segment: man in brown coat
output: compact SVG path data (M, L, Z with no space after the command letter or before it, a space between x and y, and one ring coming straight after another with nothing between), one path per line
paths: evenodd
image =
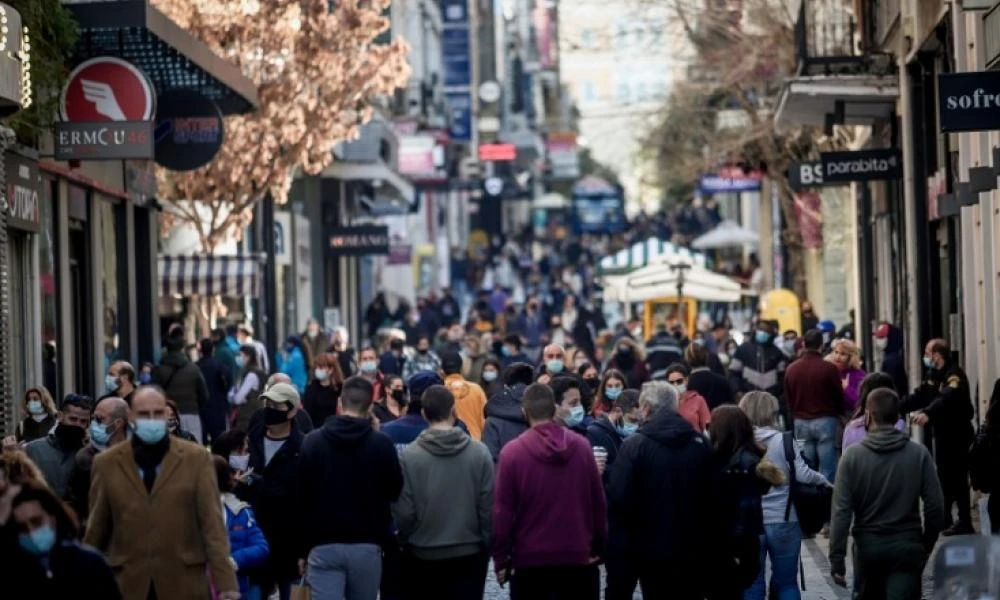
M207 570L223 600L237 600L239 596L237 580L230 559L228 536L222 516L216 477L210 455L204 448L166 434L166 423L169 414L165 396L158 388L147 386L139 389L133 399L134 435L132 439L97 455L94 461L90 494L91 513L85 541L104 553L115 572L126 600L210 599Z

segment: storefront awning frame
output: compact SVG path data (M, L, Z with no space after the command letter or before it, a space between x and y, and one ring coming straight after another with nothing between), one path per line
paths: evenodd
M892 114L899 96L898 79L895 75L814 75L794 77L785 83L775 115L775 121L779 129L809 124L814 125L823 125L827 115L835 113L838 100L844 103L844 125L869 125Z

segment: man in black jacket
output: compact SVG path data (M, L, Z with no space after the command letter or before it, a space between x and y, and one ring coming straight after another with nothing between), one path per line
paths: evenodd
M670 365L681 361L683 357L683 352L677 338L668 332L666 323L661 323L658 327L656 334L646 341L645 348L647 366L652 380L663 379L666 375L666 370Z
M521 402L527 386L534 382L534 368L528 363L515 363L503 370L503 389L489 398L485 409L486 419L482 437L482 441L490 451L495 463L498 459L501 448L529 428L524 416Z
M620 447L625 439L637 431L640 418L638 401L639 391L630 389L623 392L614 402L612 409L609 413L603 414L593 421L587 429L586 436L592 447L603 447L607 453L604 469L602 476L606 484L610 470L616 459Z
M739 346L729 365L730 382L734 391L739 396L747 392L757 390L766 391L780 399L783 392L783 382L787 361L785 354L772 343L777 332L770 321L760 321L752 337Z
M688 389L698 392L705 400L709 410L713 409L724 404L733 403L734 395L730 382L727 378L712 371L708 364L709 355L706 348L697 344L690 344L685 352L685 360L691 371L688 381Z
M706 585L717 565L712 562L712 545L717 543L719 516L713 507L716 488L711 446L707 440L676 412L678 399L674 387L661 380L644 384L639 400L640 410L645 424L622 444L608 482L609 530L608 574L606 596L608 600L632 599L636 581L640 583L644 598L703 599Z
M170 333L165 345L167 351L158 367L152 372L152 383L163 389L167 398L174 401L177 405L180 419L180 427L194 435L197 440L203 440L203 430L201 414L209 402L209 392L202 374L197 365L193 364L184 352L185 344L183 328L175 327Z
M876 329L874 333L874 346L882 352L882 361L880 371L888 374L892 377L897 393L904 395L910 387L906 369L906 357L904 353L904 341L903 332L897 327L884 321Z
M300 458L295 511L299 518L299 556L307 561L306 573L314 598L341 598L345 576L350 582L356 598L375 598L379 593L382 565L382 545L389 541L392 528L390 505L398 498L403 486L403 478L395 447L388 437L372 429L369 412L374 392L372 383L360 377L353 377L344 382L341 396L342 414L328 419L322 428L305 440Z
M196 362L208 389L208 401L201 414L202 421L204 428L204 438L199 442L206 443L215 439L226 430L226 424L229 408L227 394L233 384L229 370L224 364L215 357L215 345L210 338L204 338L199 342L201 358Z

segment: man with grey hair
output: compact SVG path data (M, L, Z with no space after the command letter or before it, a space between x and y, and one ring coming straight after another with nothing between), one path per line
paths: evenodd
M678 397L674 387L663 381L645 383L640 391L639 405L643 423L638 432L625 440L611 469L607 487L609 510L609 543L606 598L610 600L631 599L637 582L641 585L643 597L685 600L704 597L703 587L712 575L712 545L720 520L714 508L718 474L709 441L677 413Z

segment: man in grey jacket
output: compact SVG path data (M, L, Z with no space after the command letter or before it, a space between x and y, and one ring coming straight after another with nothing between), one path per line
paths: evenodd
M867 399L865 418L869 434L864 441L847 449L841 460L834 491L829 552L833 578L838 584L845 585L845 559L849 530L855 540L855 587L863 599L898 600L920 599L921 595L921 576L926 561L944 524L943 495L933 460L926 448L910 441L905 434L895 429L899 414L899 398L893 390L881 389L872 392ZM921 524L920 501L923 501L923 525Z
M455 426L454 397L446 387L435 384L422 394L423 415L430 425L402 453L400 459L405 485L393 512L405 553L404 580L410 597L456 600L483 597L491 537L494 471L492 458L486 447Z

